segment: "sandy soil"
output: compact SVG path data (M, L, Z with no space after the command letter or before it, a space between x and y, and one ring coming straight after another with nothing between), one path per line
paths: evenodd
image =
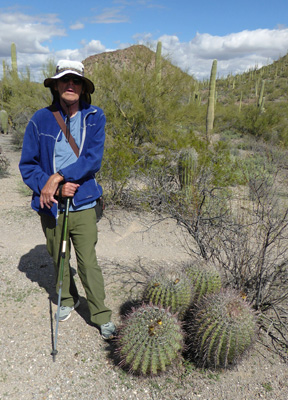
M68 400L175 399L238 400L271 399L288 400L288 368L278 358L265 351L264 347L256 345L245 359L232 370L215 372L196 369L193 364L180 362L161 376L149 378L141 378L129 375L114 364L110 356L111 346L102 340L97 329L90 324L84 293L76 273L76 282L81 294L81 305L68 321L59 325L58 354L54 363L51 355L53 334L55 327L53 316L56 309L57 298L55 294L53 268L46 250L38 215L30 209L30 198L25 191L18 169L20 153L13 150L10 135L0 135L0 145L2 152L10 161L8 175L0 179L1 190L0 203L0 295L1 302L0 315L0 344L1 348L0 367L0 400L27 400ZM177 267L178 262L190 258L183 246L183 234L173 221L166 220L156 224L155 216L147 214L137 214L114 209L106 209L105 215L98 225L99 233L97 252L99 263L102 267L106 285L107 305L112 308L114 321L119 324L121 306L145 279L145 273L153 271L160 265ZM71 265L76 269L74 254Z

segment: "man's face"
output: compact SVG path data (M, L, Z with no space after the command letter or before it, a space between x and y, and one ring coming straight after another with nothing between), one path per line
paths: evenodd
M71 104L71 105L79 101L82 91L83 86L83 82L81 78L75 75L65 75L61 78L57 80L55 86L55 90L59 92L60 100L60 101L63 100L67 105Z

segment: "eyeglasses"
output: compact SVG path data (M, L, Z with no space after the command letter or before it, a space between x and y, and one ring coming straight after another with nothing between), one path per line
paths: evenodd
M77 85L81 85L83 81L81 80L83 79L71 76L65 75L67 76L64 76L58 79L63 83L68 83L71 79L73 83L73 84Z

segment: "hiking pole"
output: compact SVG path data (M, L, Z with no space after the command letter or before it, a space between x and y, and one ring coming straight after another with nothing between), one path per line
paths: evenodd
M56 317L56 324L55 335L52 353L50 354L53 356L53 360L55 363L56 356L58 352L57 349L57 339L58 335L59 317L60 309L61 297L63 280L64 268L64 264L66 251L67 237L66 239L67 233L67 227L69 211L70 202L70 198L68 196L66 199L64 218L63 222L62 239L62 246L60 256L60 265L58 275L59 273L59 284L58 299L58 303Z

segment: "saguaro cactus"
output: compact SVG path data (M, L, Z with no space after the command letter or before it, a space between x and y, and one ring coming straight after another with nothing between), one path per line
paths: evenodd
M178 173L181 189L183 189L189 187L194 184L196 177L198 161L198 154L194 148L186 148L188 149L183 149L180 153L179 159L178 162Z
M16 46L15 43L12 43L11 46L11 54L12 70L13 78L18 78L17 58Z
M264 103L265 99L264 94L265 80L262 80L260 91L257 104L258 108L261 114L264 110Z
M242 102L243 94L242 90L240 94L239 105L239 112L240 114L242 107Z
M7 79L6 78L6 64L4 59L2 63L3 69L3 80Z
M126 318L122 326L119 327L119 333L117 337L117 351L121 359L120 366L129 366L129 372L146 375L154 375L166 369L179 355L183 348L184 336L179 321L168 311L163 308L150 305L144 305L139 308L133 310Z
M193 90L191 96L189 98L189 104L191 100L196 106L202 105L201 104L201 96L199 86L199 82L197 81L196 80L193 84Z
M0 113L0 118L1 132L3 132L5 134L9 133L8 132L8 115L6 111L5 110L1 110Z
M244 301L236 291L230 290L207 296L199 305L196 312L187 324L187 333L190 356L199 365L203 367L216 368L226 368L230 365L235 364L244 353L254 343L256 335L256 321L254 313L248 303Z
M210 77L209 88L209 92L208 103L206 121L206 136L208 142L210 139L211 134L213 130L214 123L215 103L216 78L217 70L217 60L213 60Z
M162 72L162 57L161 53L162 49L162 42L159 41L157 44L157 46L155 58L155 62L156 78L157 84L160 84L161 80Z

